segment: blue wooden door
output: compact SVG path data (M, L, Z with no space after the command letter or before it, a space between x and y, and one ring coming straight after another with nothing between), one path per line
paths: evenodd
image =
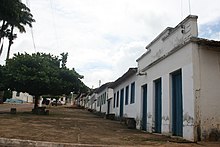
M110 98L107 102L107 114L110 114L110 108L111 104L111 100Z
M181 70L178 71L172 74L172 129L173 135L178 136L182 136L183 134L183 113L182 96L182 77Z
M119 112L120 117L123 117L123 113L124 99L124 89L121 89L120 94L120 114Z
M142 86L142 98L143 102L142 109L143 107L142 114L142 130L145 130L146 132L147 128L147 85L148 84Z
M162 105L161 101L162 103L161 99L162 91L161 87L162 89L161 84L161 78L159 79L154 81L155 85L155 132L160 133L161 133L161 128L162 112Z

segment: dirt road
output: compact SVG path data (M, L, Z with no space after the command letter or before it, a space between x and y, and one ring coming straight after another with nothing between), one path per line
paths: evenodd
M192 143L177 143L182 141L159 135L150 134L136 130L127 129L125 125L118 121L107 120L99 117L85 110L60 107L52 107L48 108L51 114L47 116L39 115L34 115L30 112L31 108L26 107L26 108L14 115L1 113L0 116L0 137L6 138L10 138L26 140L45 141L49 142L66 143L78 144L82 145L103 146L107 145L112 146L159 146L163 147L168 146L180 146L184 147L193 146L193 147L209 145L219 147L219 143L202 143L198 144Z
M33 104L25 103L23 104L0 104L0 113L6 112L10 112L11 107L12 108L16 108L18 110L16 111L21 111L29 109L31 110L32 109L34 105Z

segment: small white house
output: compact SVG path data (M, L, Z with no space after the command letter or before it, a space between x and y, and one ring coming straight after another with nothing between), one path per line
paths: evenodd
M137 109L137 98L136 93L137 89L137 85L136 80L137 82L137 75L136 77L137 72L137 68L129 68L129 70L123 75L114 82L112 84L110 87L113 89L113 93L114 93L112 102L113 106L111 113L114 113L116 117L121 117L119 118L126 117L132 118L136 119L139 119L139 115Z
M33 103L33 96L28 94L29 93L24 92L26 93L13 91L12 94L12 98L14 98L22 100L25 102L29 103Z
M109 83L106 83L102 85L98 88L97 89L96 91L97 95L96 94L97 98L96 107L96 111L102 112L107 114L108 112L109 114L110 108L110 104L108 104L108 100L112 94L109 92L113 92L110 90L109 89L110 84L111 86L111 82L107 82Z
M84 98L84 107L87 108L89 107L90 103L90 95L86 95Z
M148 132L153 132L176 136L180 136L187 140L196 141L208 139L210 136L215 137L218 141L220 134L220 113L219 109L220 103L220 92L219 88L220 82L220 42L198 38L197 16L190 15L181 22L174 28L169 27L160 34L146 47L146 51L142 56L137 59L138 64L137 93L138 113L140 113L140 128ZM120 88L118 90L120 93Z
M76 98L75 96L75 99L74 104L78 106L80 105L81 95L83 94L79 93L77 96Z
M114 93L112 88L111 87L112 83L111 83L108 88L107 91L107 113L105 114L111 114L113 111L113 100L114 94L112 93Z
M96 105L97 99L97 95L96 90L98 89L95 89L91 95L90 101L91 105L90 104L90 109L95 110L96 110L97 103Z
M80 106L85 107L85 103L87 95L88 94L83 93L79 93L77 97L75 99L75 105L76 105Z

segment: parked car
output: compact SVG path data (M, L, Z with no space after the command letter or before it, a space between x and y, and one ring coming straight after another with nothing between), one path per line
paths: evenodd
M51 102L52 107L53 106L58 106L63 104L59 101L55 101L57 100Z
M5 102L3 103L9 103L20 104L24 103L24 101L19 99L13 98L7 98Z

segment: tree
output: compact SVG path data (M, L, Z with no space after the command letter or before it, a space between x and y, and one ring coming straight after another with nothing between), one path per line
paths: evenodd
M5 37L6 37L6 30L8 26L9 25L6 25L8 19L10 19L8 18L12 16L13 6L15 5L11 5L13 2L12 0L0 0L1 5L0 6L0 21L2 21L2 23L0 31L0 42L1 44L1 39ZM11 6L12 7L8 7L10 4Z
M60 54L61 56L61 68L66 68L67 59L68 55L68 53L62 53Z
M1 65L0 66L0 91L3 90L7 89L5 88L6 86L5 85L5 81L4 83L5 80L5 76L4 78L5 73L4 75L5 69L5 67Z
M5 80L5 67L0 65L0 104L3 103L4 90L8 89L7 88Z
M67 94L76 89L80 91L81 89L83 90L87 89L87 88L78 76L79 74L72 70L60 68L60 60L55 56L49 55L51 54L38 53L30 55L26 53L24 54L16 54L13 58L8 60L6 65L7 75L7 82L10 89L20 92L27 92L30 94L35 96L35 108L38 107L37 103L40 96L49 94L52 95L56 95Z
M1 20L3 21L2 24L0 31L0 44L1 42L1 38L7 37L9 40L8 50L6 59L10 58L9 57L11 45L13 44L13 40L18 36L15 34L14 35L14 30L15 26L21 33L26 32L25 27L25 25L29 25L27 26L32 27L32 22L35 22L34 18L33 20L33 16L30 12L30 9L24 4L19 0L0 0L1 5L0 6L0 22Z

